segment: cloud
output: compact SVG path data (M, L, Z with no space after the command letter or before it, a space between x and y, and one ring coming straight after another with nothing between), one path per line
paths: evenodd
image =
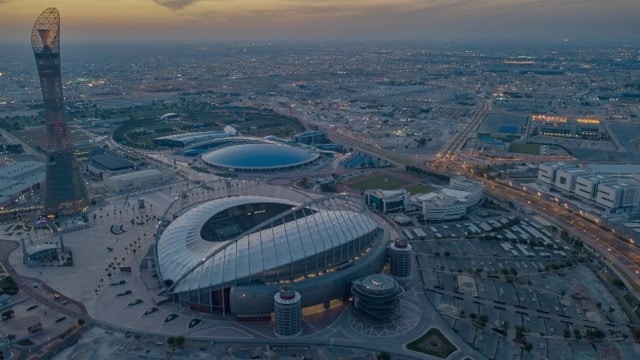
M152 0L153 2L157 4L168 8L172 10L179 10L202 0ZM0 2L1 2L6 0L0 0Z

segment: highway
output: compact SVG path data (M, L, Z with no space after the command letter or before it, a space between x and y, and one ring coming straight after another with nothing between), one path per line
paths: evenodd
M491 196L516 203L523 210L537 213L551 222L555 223L598 253L612 264L614 269L625 275L621 278L626 284L630 291L637 291L640 287L640 249L629 240L625 241L618 238L615 232L601 228L598 224L592 222L572 212L560 205L533 194L528 193L522 190L513 188L506 184L494 181L487 183L485 179L485 192Z
M474 111L470 123L465 128L465 129L457 133L445 147L441 154L446 154L453 153L461 149L469 138L477 132L477 130L491 109L491 100L484 100L479 102Z

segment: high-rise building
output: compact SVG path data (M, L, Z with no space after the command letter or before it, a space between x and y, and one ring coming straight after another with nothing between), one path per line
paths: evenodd
M44 214L70 215L84 211L89 207L90 202L88 193L73 152L73 145L67 122L68 115L65 107L61 81L60 52L60 21L59 12L54 8L48 8L40 14L33 27L31 37L31 42L36 61L43 98L46 133L45 138L46 142L45 147L47 158L45 181L44 208Z

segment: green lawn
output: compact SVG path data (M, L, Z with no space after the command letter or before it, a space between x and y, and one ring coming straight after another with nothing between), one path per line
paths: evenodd
M374 177L368 178L359 181L354 182L348 185L354 189L363 190L372 189L376 189L391 190L400 188L408 184L409 182L403 179L396 178L388 176L378 176Z
M512 143L509 145L509 149L508 151L512 153L516 153L531 154L536 155L540 154L540 145L536 144L520 144Z
M423 194L431 192L437 190L438 188L426 185L421 184L417 184L406 188L407 191L411 194Z
M441 332L441 331L435 328L431 328L423 335L419 338L408 344L407 349L423 353L442 358L446 358L451 354L457 350L457 347L450 342Z

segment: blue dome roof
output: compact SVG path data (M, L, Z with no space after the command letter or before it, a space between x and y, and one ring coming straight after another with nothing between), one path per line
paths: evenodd
M204 154L202 156L203 161L213 166L224 168L242 170L275 170L304 165L317 159L319 155L308 150L304 149L270 143L259 143L255 144L240 144L223 147Z

